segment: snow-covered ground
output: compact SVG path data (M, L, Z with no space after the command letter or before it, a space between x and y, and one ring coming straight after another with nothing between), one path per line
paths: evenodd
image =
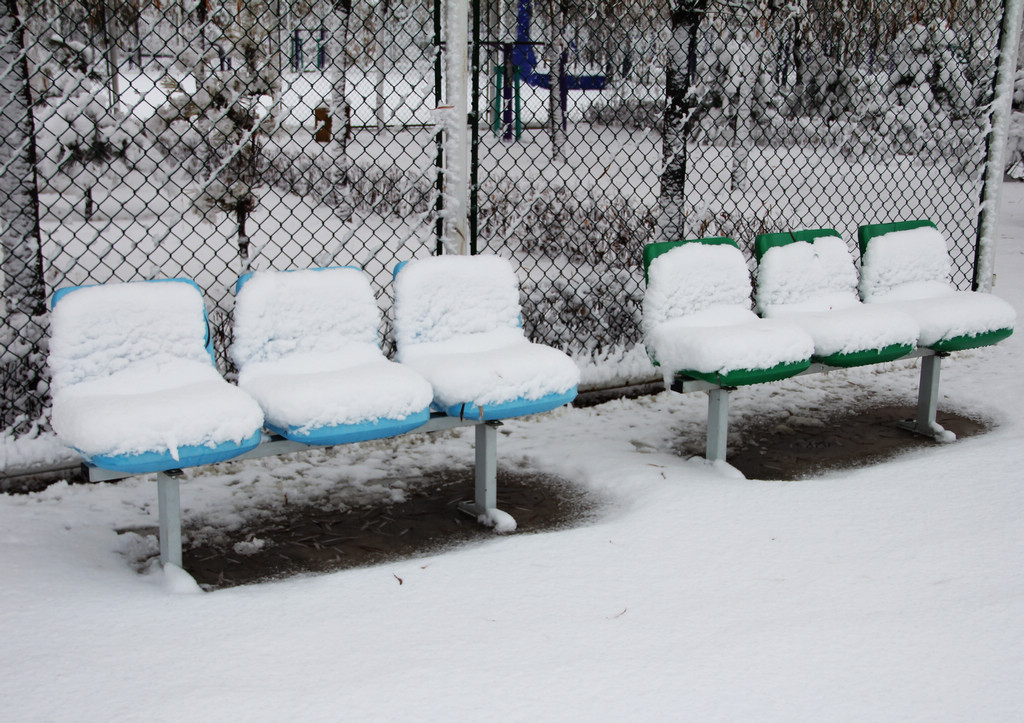
M509 422L499 440L500 465L549 472L574 480L605 503L596 519L567 531L499 537L470 547L363 569L200 594L186 574L136 573L128 563L154 540L114 529L155 525L156 491L151 478L88 486L54 485L41 493L0 496L0 693L4 721L69 720L731 720L1020 720L1024 715L1024 490L1023 332L994 348L956 354L943 365L941 406L993 422L987 434L909 454L887 463L795 482L753 481L673 452L680 437L703 435L704 398L666 394ZM293 500L341 502L404 494L402 478L439 466L470 463L472 434L456 431L353 446L283 459L226 464L194 474L181 486L186 526L230 527ZM896 364L743 389L734 395L733 418L807 416L856 407L872 397L911 402L916 392L917 368ZM1024 184L1005 187L995 291L1024 313Z

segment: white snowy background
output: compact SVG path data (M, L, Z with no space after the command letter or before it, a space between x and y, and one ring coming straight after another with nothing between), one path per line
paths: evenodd
M151 477L97 485L55 484L40 493L0 496L0 697L4 721L215 720L876 720L1012 721L1024 717L1024 504L1022 333L994 348L954 354L943 366L941 408L986 419L993 428L983 435L906 454L890 462L791 482L751 480L675 453L679 438L703 435L704 396L663 394L509 422L499 440L499 465L561 475L603 502L597 516L572 530L500 536L472 546L362 569L202 593L185 574L136 573L128 561L154 540L114 530L156 524L156 489ZM470 465L472 435L461 430L193 471L181 488L186 525L240 526L248 515L293 501L403 495L402 483L385 491L373 480L414 478L428 468ZM747 388L733 395L733 431L744 418L820 417L882 399L914 402L917 367L898 363ZM1005 186L995 291L1024 310L1024 184Z

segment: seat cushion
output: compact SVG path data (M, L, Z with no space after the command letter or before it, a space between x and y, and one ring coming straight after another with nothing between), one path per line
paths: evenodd
M923 298L895 300L878 304L881 308L908 314L920 325L919 345L939 351L954 351L993 344L1011 335L1015 324L1016 312L1011 305L996 296L986 293L944 289L939 295Z
M519 329L503 329L496 332L465 336L445 342L411 345L403 349L402 362L418 372L429 381L433 389L434 407L452 416L470 416L475 419L494 419L546 411L575 399L580 370L567 355L553 348L528 342Z
M808 311L814 306L806 304L774 305L763 310L763 315L770 319L782 319L798 325L814 339L814 360L834 366L849 367L883 362L904 356L913 350L918 341L919 325L910 315L895 310L857 303L832 310Z
M202 291L190 280L172 279L62 289L55 294L51 318L52 424L59 437L94 465L132 475L222 461L250 450L259 443L263 415L254 399L222 378L214 365Z
M258 444L263 417L260 407L248 394L223 380L212 365L188 360L174 360L162 362L140 363L110 375L71 386L54 395L52 424L59 437L96 466L136 474L222 461L247 451Z
M386 359L377 344L380 315L367 274L351 267L334 268L255 272L239 281L236 300L235 331L232 355L239 367L239 386L251 394L265 411L267 428L289 439L309 444L331 445L399 435L427 422L432 393L429 383L413 371Z
M395 273L395 326L399 361L421 373L433 387L433 407L450 415L481 420L498 419L546 411L575 399L580 374L576 365L564 352L527 340L521 326L518 281L510 262L497 256L447 256L416 259L400 266Z
M807 368L814 349L813 340L798 326L787 321L758 318L751 310L733 306L715 308L663 323L649 329L645 340L649 353L669 374L677 373L730 386L759 383L791 376Z
M397 435L421 426L429 419L429 407L433 394L429 383L412 369L387 360L373 344L352 345L344 354L294 354L275 361L247 365L239 374L239 386L253 396L264 410L267 427L287 438L311 444L332 445Z
M937 351L954 351L993 344L1011 335L1017 314L1011 305L991 294L956 290L950 282L950 262L943 234L930 221L910 221L861 227L860 231L863 260L861 276L861 294L866 302L909 314L920 326L919 345Z

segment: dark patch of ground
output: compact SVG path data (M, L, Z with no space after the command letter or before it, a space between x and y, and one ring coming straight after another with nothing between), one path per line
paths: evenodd
M458 510L458 503L473 498L473 471L439 470L415 481L404 501L338 511L312 506L289 506L274 520L255 522L242 530L222 534L223 542L190 547L186 520L183 565L203 588L210 590L303 574L329 572L418 556L489 538L495 534ZM896 422L913 417L912 407L882 405L826 417L778 416L734 426L742 441L729 450L728 462L752 480L797 480L829 471L875 464L905 452L939 444L899 428ZM498 479L498 506L518 520L518 534L568 527L595 513L599 503L568 481L548 475L499 468ZM954 412L939 412L938 422L962 439L986 431L992 424ZM680 439L677 451L684 455L703 455L704 439ZM156 535L155 529L132 531Z
M492 537L496 534L457 509L460 502L472 500L474 487L473 470L440 470L427 476L426 484L417 483L417 492L407 492L405 501L340 511L298 506L287 508L285 515L227 536L226 543L186 548L183 552L183 566L204 589L216 589L305 573L320 573L408 558ZM595 502L570 483L549 475L498 469L498 507L517 519L517 534L555 529L577 523L596 508ZM188 542L188 524L183 533Z
M820 418L796 416L766 420L740 428L741 443L728 451L728 462L750 479L773 480L796 480L833 470L855 468L876 464L908 451L941 444L929 438L914 434L897 426L898 421L912 419L916 410L912 407L885 405ZM963 439L986 431L991 425L987 422L950 411L937 413L937 422Z

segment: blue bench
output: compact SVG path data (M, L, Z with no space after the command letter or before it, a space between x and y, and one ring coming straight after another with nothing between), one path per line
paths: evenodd
M188 280L143 281L61 289L54 294L50 362L53 375L53 425L60 439L83 455L90 480L99 481L155 472L158 483L160 562L182 566L179 476L182 468L283 454L310 448L466 426L476 426L475 499L463 509L500 531L514 531L516 521L496 508L497 471L496 428L501 419L553 409L574 399L579 372L569 358L553 349L544 358L554 365L547 376L558 388L491 394L485 399L467 396L458 409L438 398L439 391L414 366L387 361L378 346L379 311L366 275L358 269L340 268L248 273L237 284L233 357L239 368L239 386L225 382L214 365L208 320L200 288ZM513 283L518 307L518 285L514 273L497 284L492 277L502 265L481 256L459 266L470 277L476 267L492 287ZM492 363L494 375L507 371L499 354L462 357L461 369L475 379ZM467 343L436 338L432 348L458 357ZM403 292L405 303L416 303L416 294ZM463 408L487 410L479 415L463 413ZM482 325L474 333L494 336ZM571 376L569 389L558 385Z

